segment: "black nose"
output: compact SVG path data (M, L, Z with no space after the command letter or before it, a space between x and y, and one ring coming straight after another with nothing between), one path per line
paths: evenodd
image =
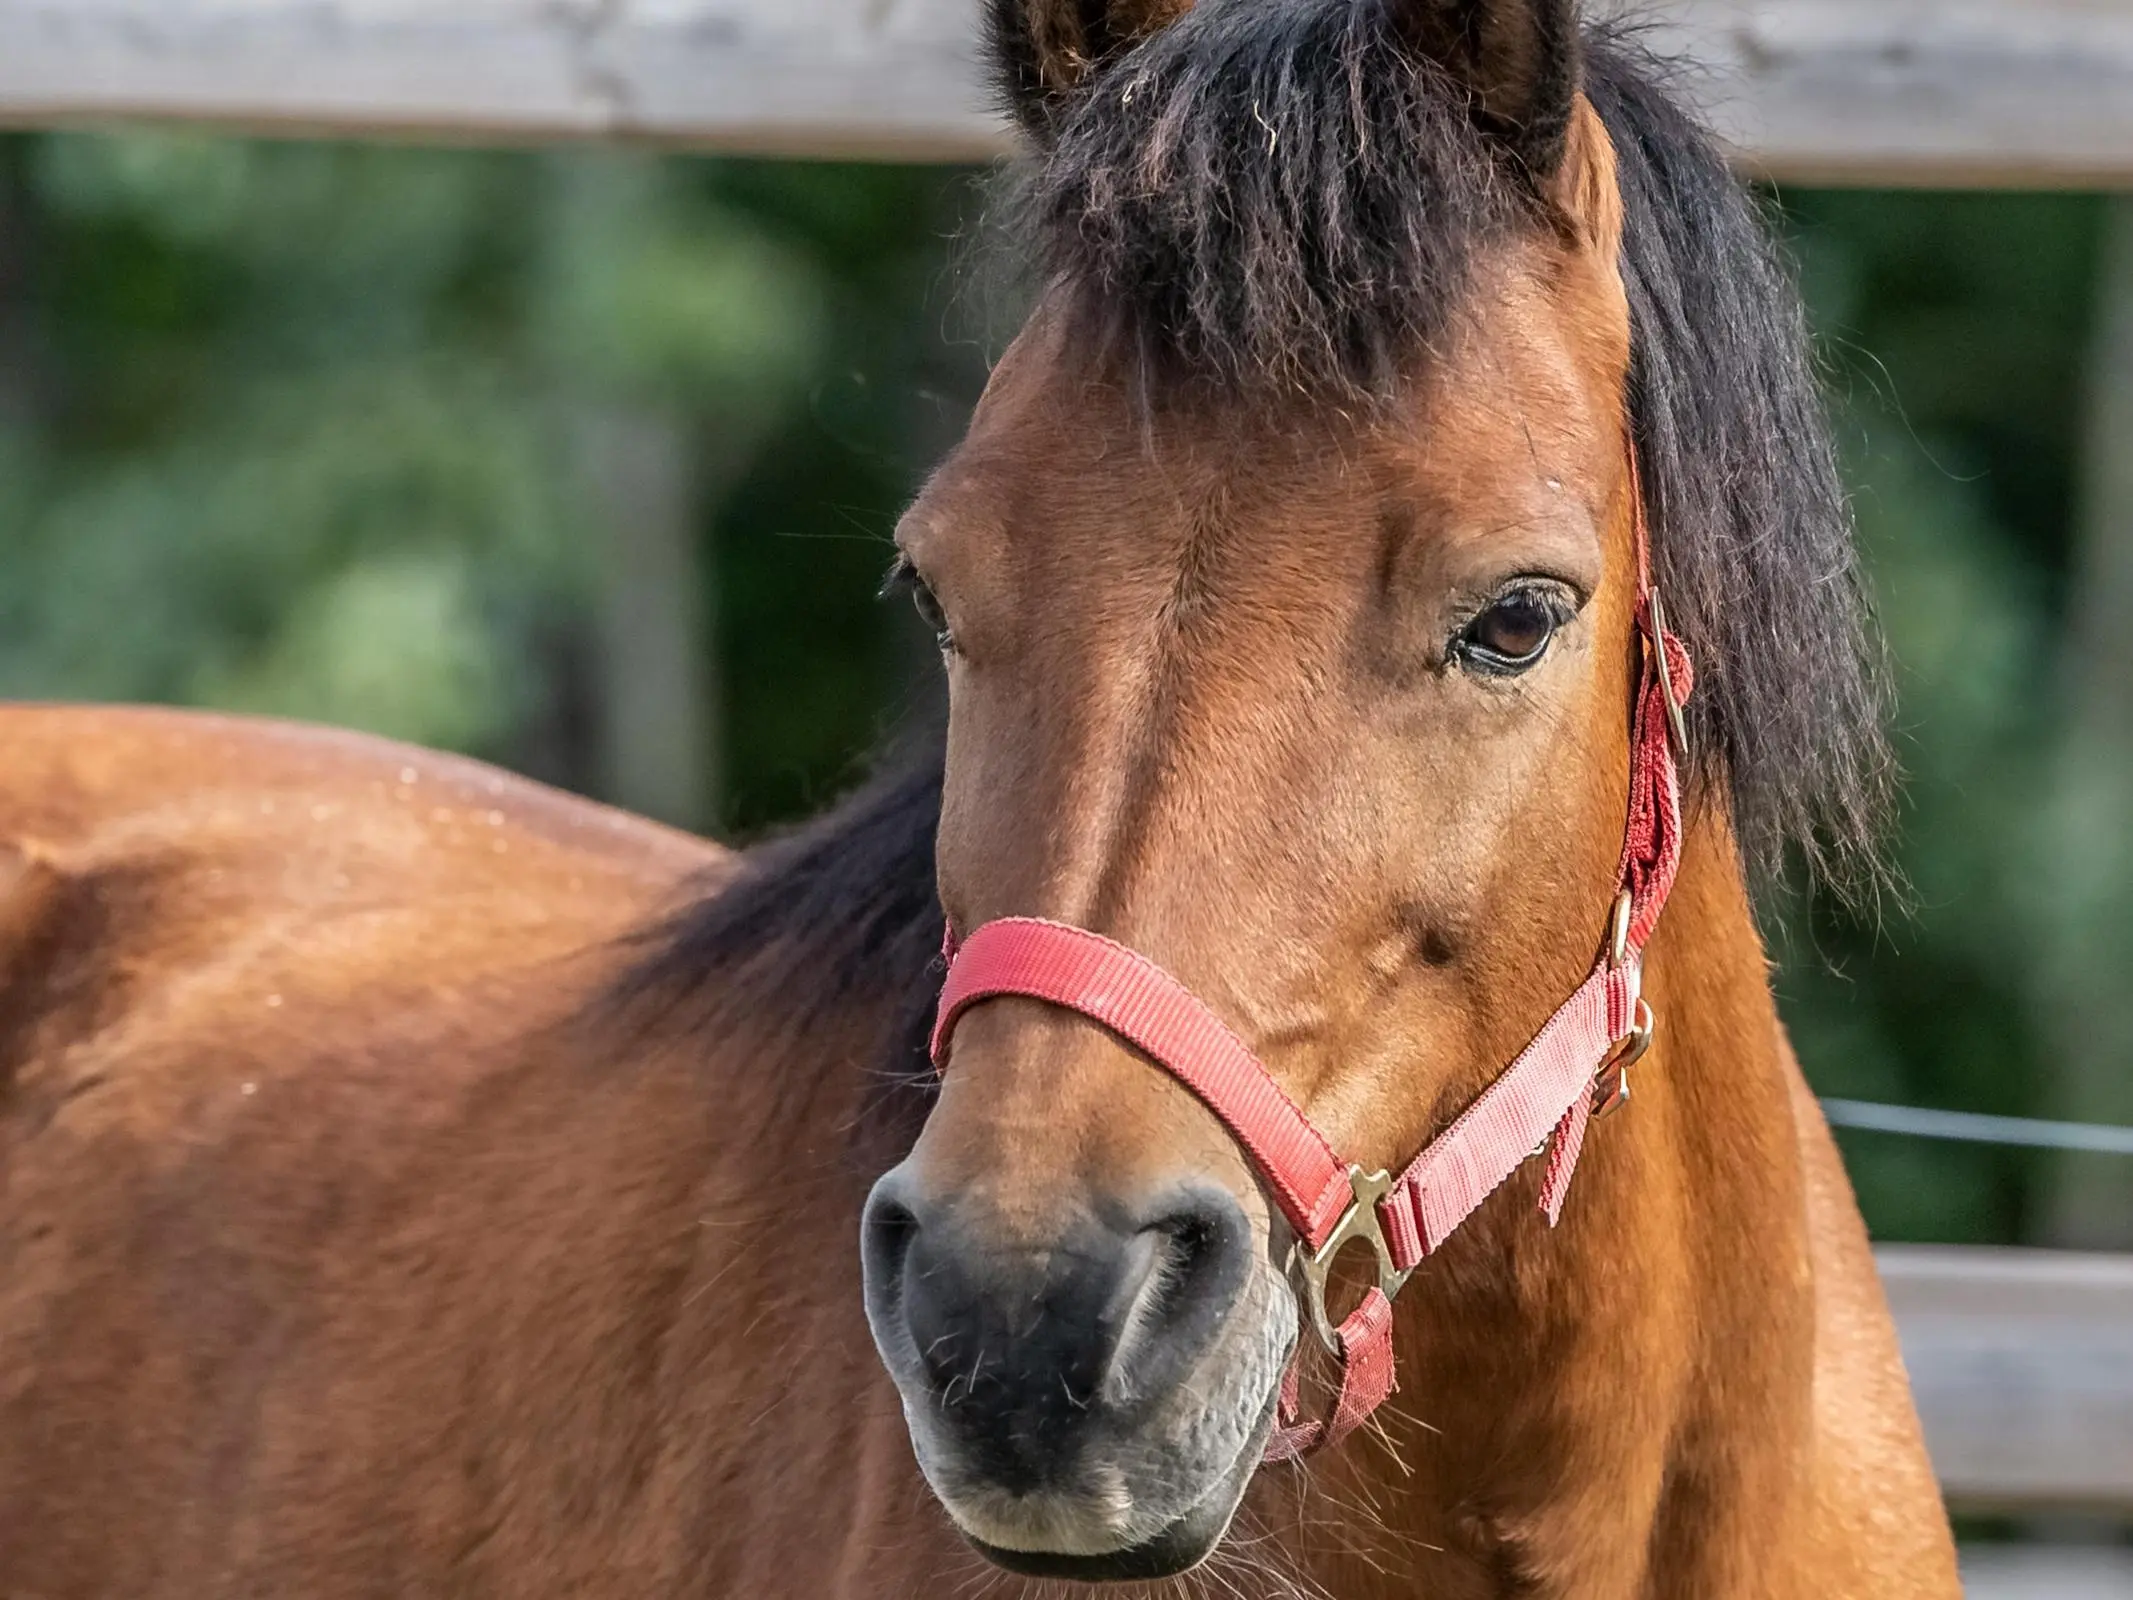
M1166 1402L1206 1355L1248 1282L1252 1248L1249 1224L1239 1204L1221 1189L1198 1185L1170 1190L1160 1201L1137 1207L1064 1206L1050 1238L1009 1242L988 1228L983 1206L927 1195L901 1167L878 1182L865 1209L863 1246L868 1312L880 1350L908 1403L925 1398L966 1469L1013 1493L1028 1493L1061 1483L1100 1424L1121 1424Z

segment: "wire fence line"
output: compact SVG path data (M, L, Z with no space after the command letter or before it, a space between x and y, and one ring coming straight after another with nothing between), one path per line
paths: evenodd
M1834 1127L1938 1140L2133 1156L2133 1128L1889 1105L1838 1098L1824 1098L1821 1103L1828 1120Z

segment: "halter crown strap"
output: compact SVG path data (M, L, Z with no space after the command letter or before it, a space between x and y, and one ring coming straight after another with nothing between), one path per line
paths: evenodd
M1393 1391L1392 1299L1412 1271L1543 1145L1549 1156L1538 1204L1552 1226L1559 1218L1592 1116L1623 1098L1624 1047L1640 1052L1652 1025L1641 995L1641 956L1675 880L1682 846L1680 767L1687 743L1681 711L1694 685L1688 652L1666 626L1663 603L1649 579L1646 541L1640 513L1638 622L1643 657L1634 708L1628 814L1613 924L1597 966L1520 1054L1396 1179L1348 1165L1248 1046L1207 1006L1151 959L1095 932L1042 919L1008 918L986 924L947 949L949 968L931 1041L932 1059L944 1071L956 1023L975 1005L1008 995L1036 999L1087 1017L1139 1050L1202 1099L1245 1150L1299 1241L1299 1268L1314 1326L1339 1363L1341 1388L1329 1420L1299 1423L1294 1368L1284 1385L1282 1420L1267 1457L1284 1459L1344 1438ZM1378 1254L1378 1282L1339 1327L1331 1326L1324 1305L1325 1276L1336 1253L1360 1239ZM1603 1108L1597 1081L1612 1069L1617 1083Z

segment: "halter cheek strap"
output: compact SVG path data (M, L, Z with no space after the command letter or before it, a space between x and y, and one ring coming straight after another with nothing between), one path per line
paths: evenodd
M1091 1019L1131 1045L1186 1086L1219 1118L1242 1147L1295 1235L1297 1288L1316 1333L1338 1363L1341 1385L1330 1418L1300 1422L1296 1368L1284 1379L1281 1422L1267 1455L1282 1460L1345 1438L1394 1390L1392 1301L1411 1274L1519 1167L1545 1149L1548 1162L1538 1202L1551 1226L1558 1220L1591 1120L1627 1100L1626 1070L1649 1046L1654 1021L1641 995L1641 957L1674 882L1682 846L1680 767L1687 750L1682 708L1694 683L1687 650L1667 628L1661 597L1651 583L1640 515L1638 623L1643 657L1634 712L1627 830L1607 945L1589 977L1545 1023L1525 1051L1396 1178L1346 1163L1255 1054L1212 1010L1149 958L1095 932L1039 919L1009 918L987 923L947 950L950 962L930 1046L936 1066L945 1071L955 1025L975 1005L1007 995L1040 1000ZM1356 1241L1368 1244L1377 1258L1377 1280L1354 1311L1335 1326L1326 1308L1327 1280L1335 1257Z

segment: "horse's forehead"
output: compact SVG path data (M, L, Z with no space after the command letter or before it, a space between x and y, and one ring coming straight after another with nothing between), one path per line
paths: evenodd
M1387 524L1423 531L1515 517L1527 503L1585 490L1596 511L1618 467L1626 336L1617 340L1604 300L1587 292L1556 293L1563 278L1529 270L1505 274L1456 335L1419 362L1396 400L1365 405L1299 396L1286 405L1245 404L1215 392L1153 392L1075 333L1056 310L1042 310L1003 359L966 439L913 510L918 545L947 549L966 541L1042 565L1101 558L1135 567L1243 539L1261 561L1279 567L1282 552L1307 552L1322 566L1344 569L1343 552L1367 561L1376 544L1369 532Z

